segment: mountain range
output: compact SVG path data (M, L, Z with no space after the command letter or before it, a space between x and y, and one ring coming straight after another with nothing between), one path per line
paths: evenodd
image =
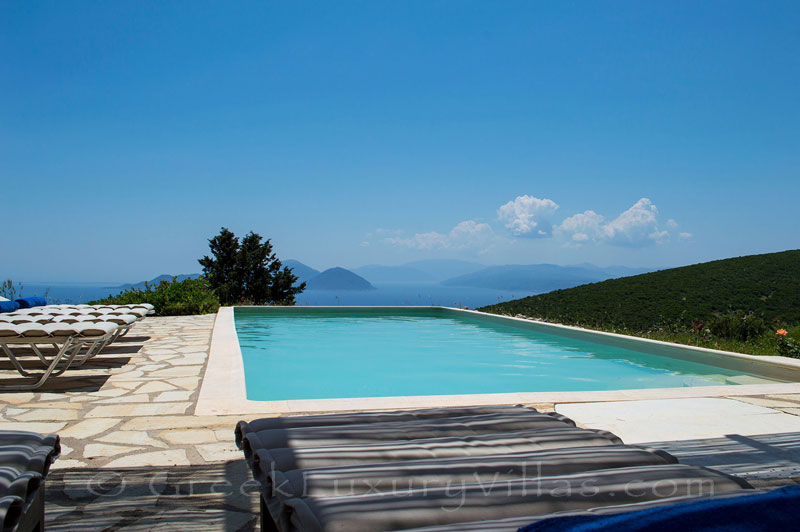
M381 284L436 285L455 287L480 288L536 294L648 272L653 270L620 266L600 267L590 264L563 266L548 264L488 266L472 262L448 259L416 261L394 266L372 264L351 269L335 267L320 271L293 258L282 262L298 277L298 281L307 283L306 290L347 291L363 291L376 289L373 283ZM121 285L118 289L144 288L144 282ZM147 282L152 285L174 276L163 274ZM197 277L201 274L182 274L177 276L178 280Z
M444 286L478 288L539 293L653 271L648 269L619 266L601 267L590 264L563 266L547 264L489 266L465 261L444 259L417 261L395 266L377 265L373 264L347 270L343 268L334 268L321 272L297 260L288 260L283 263L290 267L301 282L308 282L307 290L366 290L374 288L371 283L383 284L439 284Z

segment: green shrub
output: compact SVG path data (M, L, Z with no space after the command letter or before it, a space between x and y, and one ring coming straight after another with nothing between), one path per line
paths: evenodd
M800 358L800 326L791 328L787 331L786 329L780 329L776 332L777 350L782 356L797 358Z
M767 325L762 319L757 317L751 313L746 313L742 311L737 311L715 316L709 325L709 328L712 334L721 338L744 341L745 342L763 336L767 329Z
M205 314L216 312L221 304L205 278L187 279L179 282L175 277L170 281L165 280L155 285L146 284L144 289L131 288L116 295L92 302L92 304L122 304L149 303L154 305L156 316Z

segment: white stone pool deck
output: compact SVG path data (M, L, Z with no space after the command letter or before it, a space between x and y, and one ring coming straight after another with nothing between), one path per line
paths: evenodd
M207 365L215 315L161 318L150 317L135 325L131 333L81 369L54 378L39 392L0 393L0 428L60 433L63 445L62 457L57 461L47 483L47 527L52 530L258 530L256 487L233 441L233 427L238 420L279 414L273 408L245 409L247 414L197 415L199 391ZM556 395L550 401L526 402L542 410L557 409L584 426L610 429L629 443L651 443L676 455L684 462L710 466L746 477L761 486L800 481L800 392L796 383L764 389L770 392L738 395L749 386L727 386L728 393L711 398L682 397L648 399L629 394L598 393L594 401L569 402ZM389 399L372 402L372 408L399 407ZM10 371L2 371L3 378L13 376ZM205 383L215 381L211 374ZM442 404L453 404L444 397Z

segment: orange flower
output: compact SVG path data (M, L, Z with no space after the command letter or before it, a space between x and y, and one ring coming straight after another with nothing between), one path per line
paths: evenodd
M785 329L780 329L776 331L776 334L780 336L786 336L788 333L789 332Z

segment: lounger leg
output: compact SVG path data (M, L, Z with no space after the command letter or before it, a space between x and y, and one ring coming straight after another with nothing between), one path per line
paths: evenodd
M116 332L105 337L88 344L87 351L84 355L77 360L76 365L81 366L87 361L95 356L100 352L115 339Z
M56 376L67 370L82 346L79 341L76 346L72 338L68 338L46 370L39 376L39 380L34 383L16 385L0 386L0 391L24 391L36 389L42 386L54 372L59 363L66 356L64 367L59 369ZM4 351L9 357L12 363L22 376L36 377L37 375L32 374L24 370L6 344L2 344Z
M3 343L2 348L4 352L11 362L15 368L22 376L29 377L35 375L26 371L19 362L16 357L13 353L12 349Z
M62 367L54 371L50 376L58 376L62 374L73 365L75 365L75 361L80 352L83 347L83 343L78 342L74 346L70 348L72 351L68 351L66 360Z
M50 363L49 362L39 349L36 344L30 344L30 347L42 363L46 366ZM56 350L60 349L57 344L52 344L56 349Z
M99 342L93 342L91 343L87 343L80 347L86 347L86 353L82 355L78 356L77 355L74 363L76 367L80 367L87 361L94 356L94 352L95 348L99 345Z

